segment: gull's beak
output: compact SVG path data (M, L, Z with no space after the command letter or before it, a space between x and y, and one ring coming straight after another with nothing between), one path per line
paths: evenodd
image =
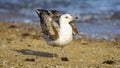
M73 21L74 20L78 19L78 17L73 17Z
M76 21L74 20L78 19L78 17L74 17L73 16L72 21Z
M73 17L70 23L74 23L72 22L74 21L79 18L77 17Z

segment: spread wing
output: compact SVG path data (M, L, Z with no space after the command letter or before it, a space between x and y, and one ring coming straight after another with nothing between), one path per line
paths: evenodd
M38 14L39 15L41 24L42 32L47 35L53 40L55 40L59 37L58 33L59 27L58 23L57 23L59 15L58 17L57 14L58 11L54 10L49 11L51 10L44 10L38 9L37 15ZM59 13L58 12L58 14L59 14Z
M77 29L73 23L70 23L71 27L72 27L72 31L73 35L79 34L78 33Z

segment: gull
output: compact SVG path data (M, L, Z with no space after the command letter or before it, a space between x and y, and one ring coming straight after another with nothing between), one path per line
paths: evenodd
M65 46L72 41L74 34L75 36L78 32L75 26L75 25L71 22L77 18L78 17L74 17L69 14L64 13L66 14L64 14L59 12L60 11L55 10L51 10L37 9L36 12L38 15L40 19L40 23L43 35L45 35L44 37L49 45L52 46L53 46L53 58L55 57L54 52L54 47L61 47L61 51L63 55L62 60L64 61L68 61L68 59L65 54L64 49Z

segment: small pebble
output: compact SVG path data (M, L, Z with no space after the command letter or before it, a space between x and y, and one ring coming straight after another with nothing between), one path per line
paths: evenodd
M87 42L85 40L81 40L81 44L86 45L87 45Z
M25 61L28 61L35 62L35 59L33 58L26 58Z
M19 66L23 66L23 64L19 64Z
M18 26L12 25L10 25L9 28L16 28Z
M30 47L32 46L28 44L27 46Z
M30 36L30 34L28 33L22 33L22 35L20 36L25 37Z
M105 64L115 64L115 62L111 60L107 60L101 63Z
M66 57L62 57L61 60L64 61L68 61L70 60Z
M18 32L21 30L17 29L15 30Z

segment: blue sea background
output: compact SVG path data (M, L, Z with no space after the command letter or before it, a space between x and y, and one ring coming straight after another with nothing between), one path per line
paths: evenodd
M100 38L109 39L113 39L113 37L118 40L120 40L120 0L0 0L0 20L3 21L19 22L22 23L32 23L39 24L39 19L37 15L34 10L38 8L43 9L53 9L58 10L63 12L68 13L74 16L78 16L79 18L76 22L75 20L75 25L77 26L79 33L80 34L84 34L89 37L96 38L96 37ZM117 38L114 37L117 36Z

